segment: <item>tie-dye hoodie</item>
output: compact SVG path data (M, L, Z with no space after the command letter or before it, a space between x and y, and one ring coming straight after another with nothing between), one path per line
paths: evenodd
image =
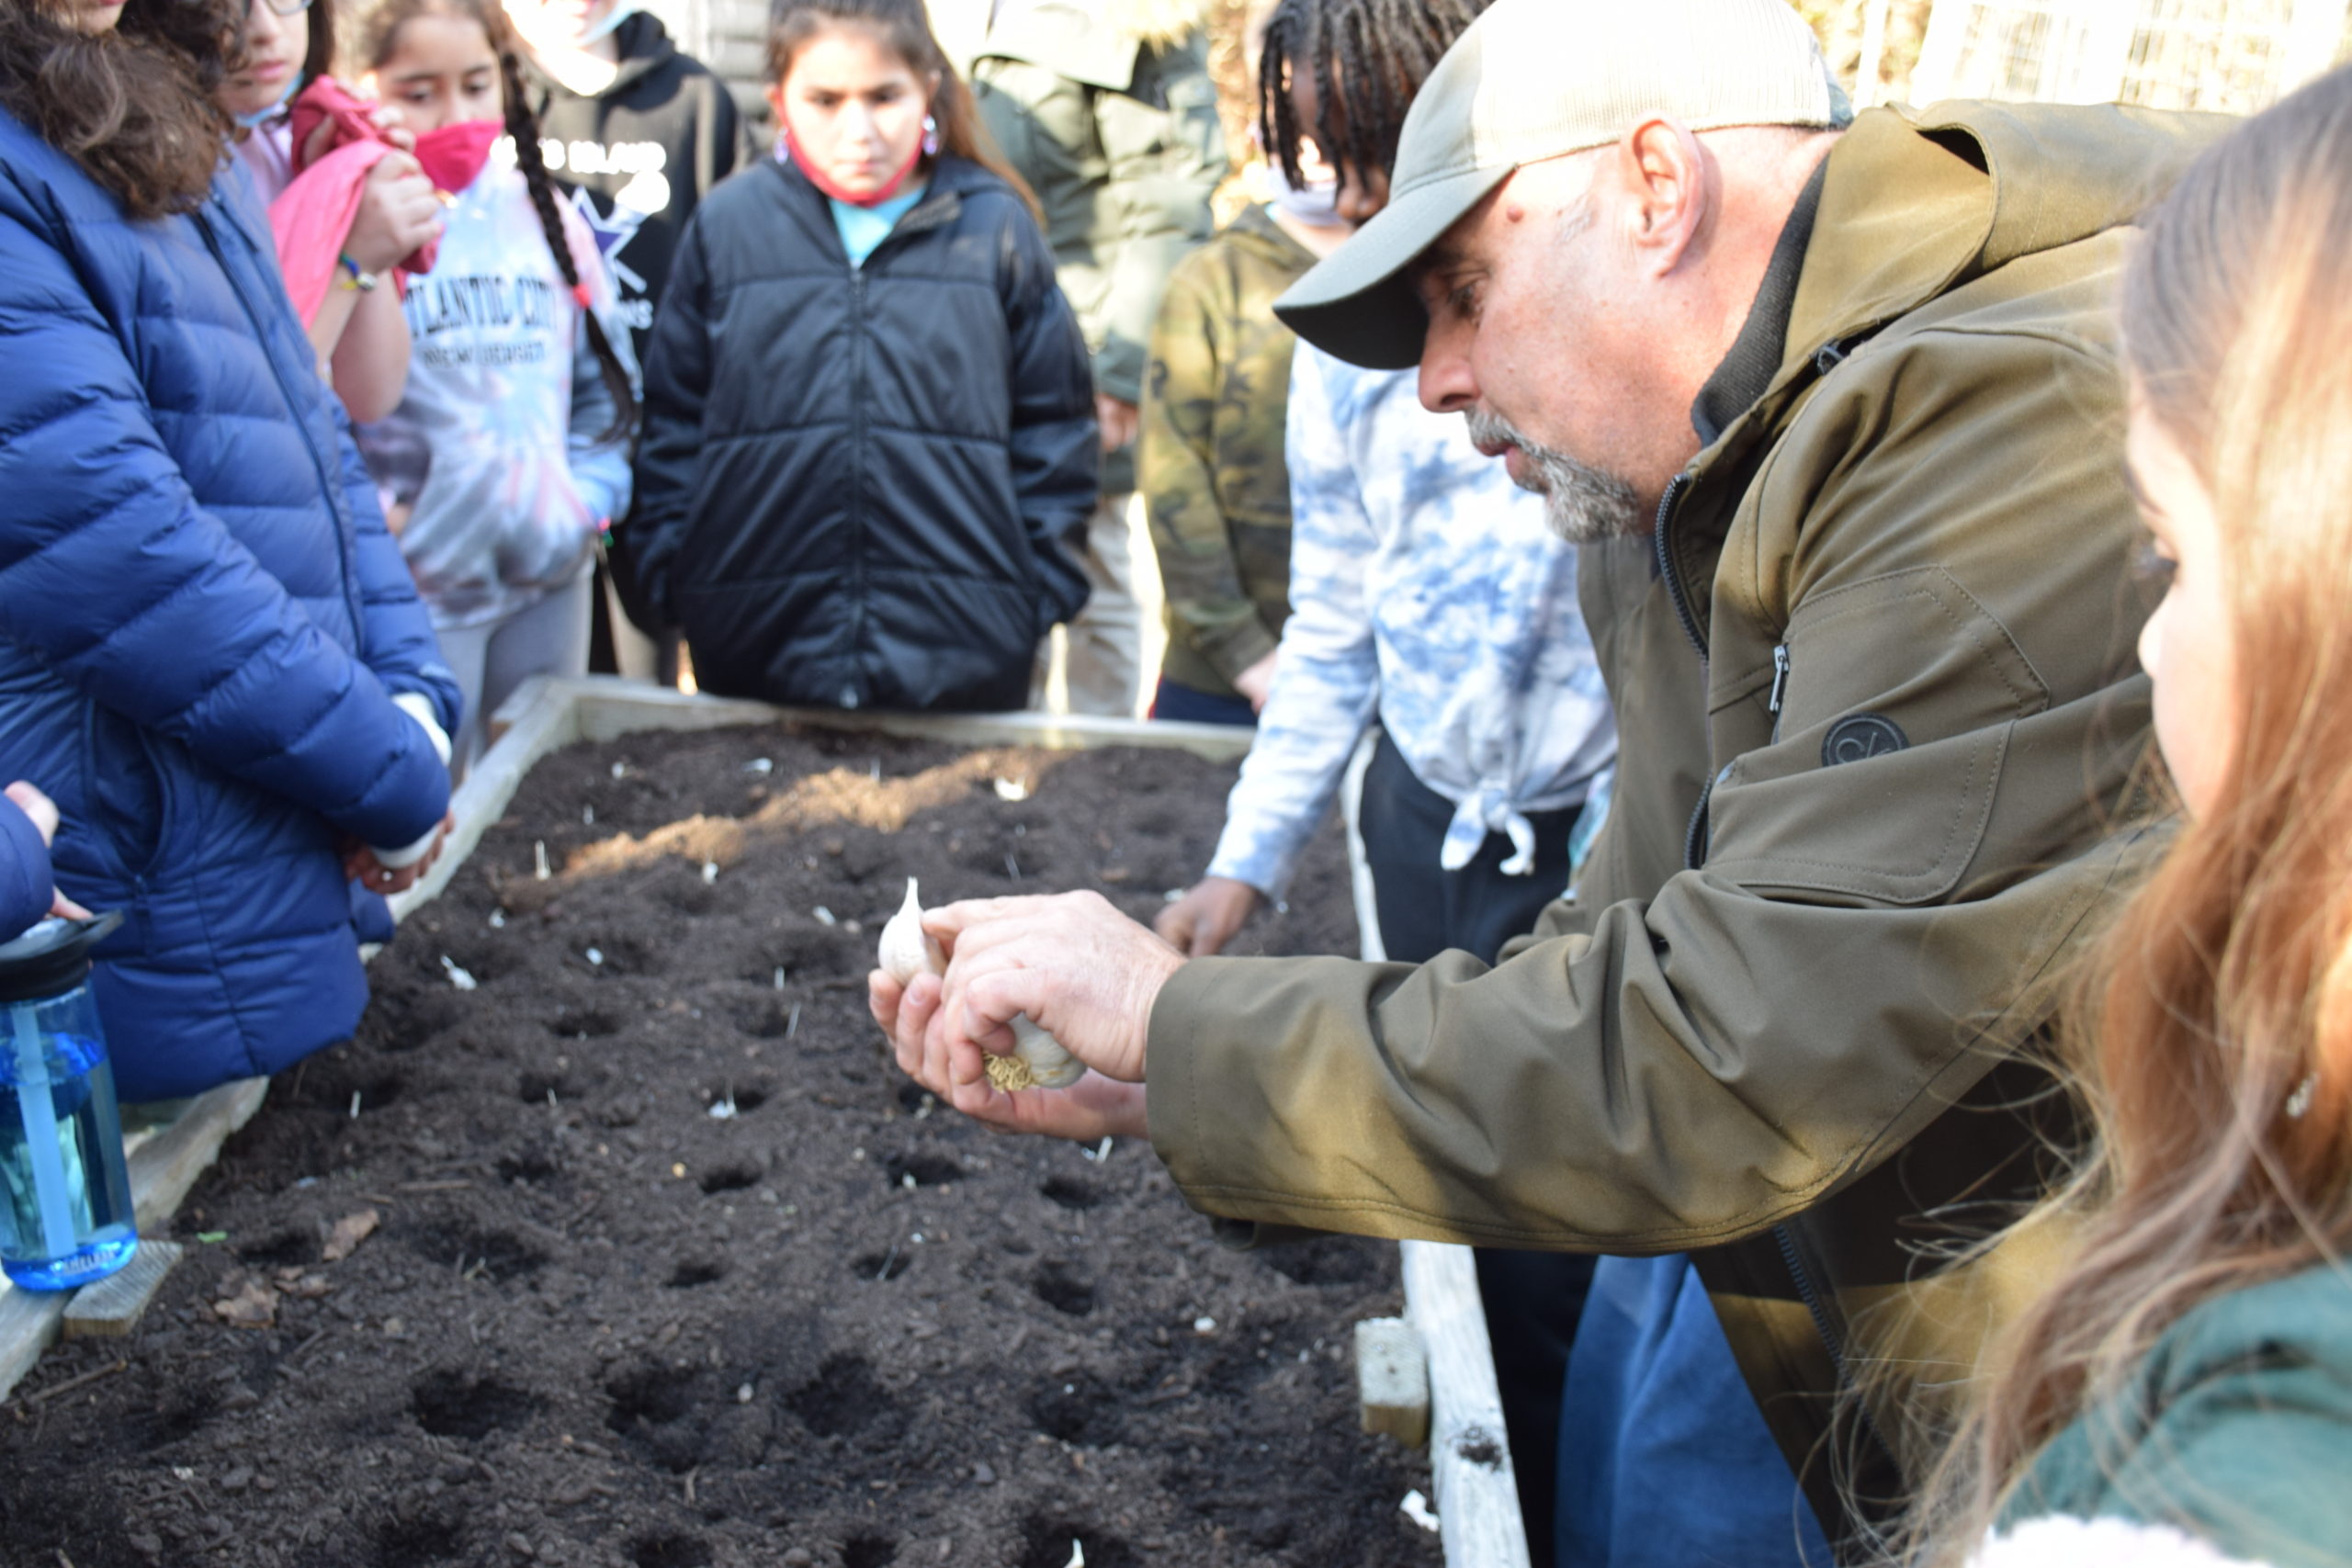
M1289 572L1293 613L1281 636L1275 681L1208 874L1241 880L1277 898L1284 892L1299 854L1329 805L1356 741L1376 716L1418 778L1458 806L1441 856L1447 870L1467 864L1491 830L1508 835L1518 852L1502 868L1519 874L1531 870L1533 837L1525 814L1604 797L1616 739L1606 692L1577 607L1575 551L1548 529L1541 498L1515 488L1501 463L1478 454L1458 416L1430 414L1418 401L1415 373L1360 370L1301 342L1294 359L1286 432L1294 524Z
M585 569L599 524L625 511L632 486L627 442L605 439L615 410L582 323L582 310L557 266L510 144L501 143L480 176L450 206L435 270L412 281L404 308L413 346L404 399L391 415L356 433L435 627L477 626L508 618ZM615 314L615 286L570 202L558 201L581 275L625 362L630 339Z

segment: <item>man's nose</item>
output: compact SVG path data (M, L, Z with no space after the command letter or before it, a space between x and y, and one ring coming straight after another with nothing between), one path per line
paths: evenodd
M1471 366L1469 351L1475 332L1467 323L1432 313L1426 331L1418 379L1419 398L1426 408L1436 413L1465 412L1478 399L1478 385Z

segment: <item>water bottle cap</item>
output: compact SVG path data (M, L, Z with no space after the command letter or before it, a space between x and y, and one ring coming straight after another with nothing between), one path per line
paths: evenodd
M122 923L119 911L109 911L82 920L48 917L11 942L0 945L0 1003L35 1001L63 995L81 984L91 969L90 951Z

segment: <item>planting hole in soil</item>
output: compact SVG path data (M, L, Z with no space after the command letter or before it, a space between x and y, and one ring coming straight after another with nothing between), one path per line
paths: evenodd
M916 876L926 902L1090 887L1145 921L1207 863L1235 771L1173 751L988 750L774 728L622 738L546 758L440 897L413 912L369 972L376 998L353 1040L288 1072L188 1197L172 1232L189 1249L131 1338L61 1344L23 1382L22 1398L99 1372L0 1427L0 1559L105 1568L233 1562L243 1568L769 1567L1067 1568L1078 1543L1090 1568L1434 1568L1442 1551L1396 1505L1430 1481L1423 1459L1357 1431L1351 1325L1402 1308L1393 1247L1344 1237L1252 1254L1221 1248L1147 1148L1001 1137L933 1103L898 1072L865 1004L877 933ZM1355 952L1345 859L1335 830L1317 841L1288 897L1236 940L1237 955Z

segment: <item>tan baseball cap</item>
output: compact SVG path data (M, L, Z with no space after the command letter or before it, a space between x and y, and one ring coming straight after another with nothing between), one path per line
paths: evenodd
M1409 265L1519 166L1610 144L1645 120L1665 117L1695 130L1757 125L1842 126L1852 113L1809 28L1785 0L1498 0L1453 44L1417 95L1405 120L1386 207L1278 299L1275 313L1303 337L1343 360L1372 368L1402 369L1419 363L1425 335L1426 313L1405 274Z

